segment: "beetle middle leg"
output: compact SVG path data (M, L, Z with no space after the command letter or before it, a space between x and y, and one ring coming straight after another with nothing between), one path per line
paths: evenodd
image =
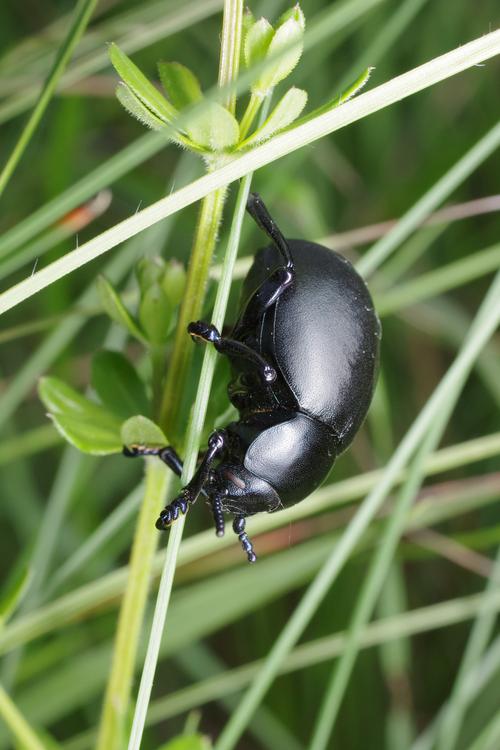
M195 502L199 494L203 492L204 486L208 481L213 463L221 457L227 448L228 437L225 430L216 430L210 436L208 440L208 448L198 468L190 482L183 488L178 496L168 505L163 509L156 523L158 529L162 530L170 526L173 521L177 520L180 513L185 514L189 506ZM220 519L217 514L216 523L220 523ZM217 524L215 529L219 530ZM214 518L216 513L214 509Z
M216 327L203 321L196 321L189 324L188 328L188 332L193 339L200 339L207 343L212 343L218 352L232 358L242 358L250 362L256 366L262 379L266 383L272 383L276 378L276 371L260 354L250 347L239 341L221 336Z

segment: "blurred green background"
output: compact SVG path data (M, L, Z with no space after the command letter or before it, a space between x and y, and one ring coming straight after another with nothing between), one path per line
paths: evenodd
M187 260L198 206L191 206L88 265L3 316L0 331L0 571L4 584L37 552L44 562L24 604L0 637L1 681L28 719L71 750L93 746L90 732L98 722L119 598L116 589L98 589L128 560L135 509L98 550L58 584L57 572L141 480L141 462L86 457L65 446L49 425L35 391L37 377L50 371L82 391L88 385L91 355L104 345L119 349L123 341L91 296L97 274L114 263L120 288L134 289L128 273L144 253ZM116 76L104 59L106 42L133 40L129 55L152 79L158 59L176 60L192 67L206 89L217 80L221 2L103 1L71 63L83 71L54 98L2 198L0 252L2 290L202 173L202 162L170 145L154 153L144 129L127 115L115 99ZM258 171L253 182L286 235L318 239L400 217L499 120L499 61L493 59L382 111ZM250 570L237 546L179 568L165 648L155 683L153 701L213 675L265 656L326 553L334 530L344 527L352 509L351 504L254 539L262 560ZM404 300L383 318L382 371L384 389L350 451L339 460L329 481L335 483L382 466L444 374L488 286L495 261L476 279L472 270L456 287L410 305ZM451 508L439 526L403 537L376 616L395 614L482 591L490 558L500 538L500 460L498 454L427 479L424 493ZM370 88L495 28L498 22L498 2L398 2L383 0L357 12L352 21L306 51L290 82L309 90L309 108L317 107L373 63ZM333 748L402 750L431 721L450 693L471 624L467 621L364 650L358 659L335 730ZM73 2L5 2L0 10L0 161L6 161L32 104L31 92L40 84L66 27ZM416 232L395 254L402 272L389 259L369 282L377 301L407 281L472 255L499 242L499 201L472 207L472 215ZM327 658L278 679L238 748L306 748L332 665ZM496 432L500 426L500 339L495 339L469 381L446 432L445 445L454 445ZM304 634L304 642L344 630L368 567L378 525L349 563ZM466 748L499 707L500 671L488 680L469 710L457 747ZM497 152L478 167L446 201L455 205L492 196L499 191ZM187 711L172 715L159 704L142 747L154 748L183 729ZM113 199L103 213L75 233L66 214L106 188ZM231 708L209 694L200 704L202 732L217 736ZM308 24L342 5L322 0L306 0L302 5ZM245 222L240 255L252 255L263 239L249 220ZM275 19L287 6L277 1L251 4L253 14ZM187 537L209 527L209 515L198 509L187 517ZM231 188L217 252L224 248L236 191ZM347 241L341 250L354 262L368 246ZM222 413L226 407L221 370L213 413ZM125 164L125 155L143 138L143 153ZM116 176L99 175L111 158L117 165ZM138 360L137 346L129 341L124 348L131 360ZM231 294L229 321L236 308L239 280ZM84 183L79 194L63 203L60 198ZM8 734L0 727L0 748L9 746ZM77 593L75 608L63 596Z

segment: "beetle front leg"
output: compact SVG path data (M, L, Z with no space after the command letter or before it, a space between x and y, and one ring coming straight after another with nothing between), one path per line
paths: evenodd
M178 497L168 505L162 511L156 523L156 527L161 530L165 529L178 518L180 514L186 514L188 506L194 503L200 493L204 492L204 486L209 478L211 468L214 462L222 456L227 447L228 436L226 430L216 430L210 436L208 442L208 448L203 458L199 467L191 480L181 491Z
M197 321L189 324L188 328L188 332L193 339L200 339L207 343L212 343L218 352L232 358L240 357L250 362L256 366L264 383L272 383L276 378L276 371L263 357L250 347L243 343L233 339L222 337L216 327L203 321Z

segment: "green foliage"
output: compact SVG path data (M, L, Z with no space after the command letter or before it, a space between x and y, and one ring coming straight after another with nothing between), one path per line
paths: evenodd
M192 735L182 735L173 739L165 744L161 745L157 750L209 750L213 747L208 737L198 734L194 734Z
M4 583L0 591L0 630L5 625L21 603L29 586L31 575L30 569L25 563L15 568Z
M150 407L145 385L138 375L135 369L121 352L103 350L94 355L92 362L91 384L102 404L112 412L125 419L136 414L147 414Z
M251 96L246 110L240 122L223 106L211 96L204 96L197 78L189 68L177 62L158 62L158 73L168 101L147 79L125 53L114 44L110 46L110 60L122 80L116 91L119 101L134 117L153 130L165 130L166 135L180 144L205 156L208 164L212 166L214 157L226 156L263 142L290 125L299 117L307 102L307 92L293 87L283 96L266 122L248 137L248 132L263 101L270 91L293 72L302 55L305 17L298 3L283 14L275 29L265 17L255 21L250 12L244 15L242 51L242 59L250 72L255 71L255 77L251 85ZM336 98L321 108L323 112L338 106L349 96ZM349 97L365 84L367 79L355 89L351 87Z
M159 426L147 418L141 415L137 415L129 419L122 425L121 432L121 440L123 445L128 446L147 446L151 447L160 446L166 446L167 440Z
M195 75L185 66L176 62L164 62L160 61L158 64L158 70L161 83L168 97L174 106L179 110L181 110L201 100L203 96L200 84Z
M289 510L249 518L248 530L260 556L256 567L247 568L231 532L216 540L204 502L189 511L143 744L155 749L190 738L196 727L179 736L187 710L199 710L201 730L218 739L239 698L294 615L304 585L329 553L345 546L345 529L366 494L376 486L401 438L447 370L498 265L494 217L469 214L495 210L497 141L484 139L495 123L495 62L468 71L336 134L258 170L254 183L287 235L326 242L360 264L385 320L382 362L387 398L315 496ZM131 579L127 561L139 499L145 499L140 464L117 456L96 461L67 450L60 461L61 443L39 441L40 424L53 431L44 410L71 442L86 450L109 445L164 445L155 396L170 363L179 304L185 293L185 265L195 219L190 207L168 218L117 248L108 265L95 260L3 316L0 395L1 618L9 617L2 630L2 685L28 723L48 729L67 750L95 748L99 706L108 676L118 608ZM58 258L142 207L194 181L201 171L190 153L167 146L171 140L211 162L225 162L284 130L341 105L368 80L368 65L377 65L377 85L485 33L496 3L452 5L444 26L438 5L421 0L320 2L308 13L304 52L294 71L277 86L267 123L256 124L261 104L255 83L271 73L270 42L295 11L275 22L244 13L241 55L244 80L235 113L238 141L215 151L209 116L201 134L207 145L195 144L187 130L210 100L222 107L226 95L212 88L209 70L217 71L220 23L212 16L222 2L134 0L128 4L112 3L96 18L59 83L72 96L57 96L44 113L43 138L30 143L2 197L1 257L17 275L4 280L4 289L31 275L40 244ZM348 685L331 745L351 750L408 748L423 729L436 745L440 714L457 681L467 639L484 612L493 617L500 605L498 589L481 596L500 536L498 419L500 373L498 340L493 338L476 360L475 369L446 432L445 447L430 457L425 483L393 560L403 595L383 604L359 635L362 652ZM347 631L376 550L385 550L383 518L377 518L367 529L313 619L301 645L281 664L284 671L248 724L241 746L267 749L308 747L331 667L340 662L352 636ZM6 17L5 48L0 67L0 116L8 152L25 120L12 118L33 105L69 25L42 8L37 18ZM466 679L468 687L456 749L479 746L497 708L500 650L496 635ZM159 58L184 62L159 64L155 93L117 52L113 56L130 81L121 78L116 95L135 117L157 132L145 135L114 101L105 72L103 41L113 39L149 76ZM80 229L78 241L70 234L67 213L110 186L115 200L97 225ZM225 391L229 368L220 361L210 395L204 433L233 419ZM241 246L227 320L234 320L241 277L262 237L245 218ZM192 372L175 386L186 424L203 352L184 335L186 348L196 352ZM371 225L404 215L405 220L366 253L361 239L384 230ZM49 561L33 592L27 583L35 542ZM46 409L32 396L34 381L46 372L59 376L75 387L48 380ZM217 225L223 255L236 190L230 187L223 221ZM161 548L150 576L142 559L139 567L154 596L165 551ZM309 105L295 115L283 99L307 89ZM0 750L14 746L0 704ZM145 515L145 526L162 546L168 537L154 530L155 506ZM418 226L446 202L454 204L424 232ZM384 647L398 650L397 662L379 658ZM158 485L151 488L152 507L163 501ZM308 710L296 711L298 694L307 696ZM394 519L394 494L381 512ZM105 274L98 299L93 272ZM147 255L136 267L137 285L129 278L139 255ZM149 459L147 469L165 470L158 459ZM64 567L64 588L52 586ZM199 639L212 660L200 658ZM138 640L145 647L147 626Z
M84 453L89 453L93 455L103 455L120 452L122 447L120 439L120 419L115 415L102 406L82 396L72 388L57 378L51 377L44 377L40 379L38 393L57 429L67 441Z

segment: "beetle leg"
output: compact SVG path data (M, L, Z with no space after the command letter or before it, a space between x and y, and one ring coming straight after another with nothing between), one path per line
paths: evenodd
M200 339L205 342L212 343L218 352L231 358L240 357L254 364L258 369L262 380L266 383L272 383L276 378L276 371L263 357L250 347L243 343L233 339L222 337L216 327L203 321L197 321L189 324L188 328L188 332L193 339Z
M165 446L160 448L155 448L137 445L125 446L123 449L123 454L127 457L148 456L146 455L158 456L176 475L180 477L182 473L183 465L182 461L173 447L169 446Z
M286 269L293 270L293 263L287 241L286 240L270 215L265 205L260 196L256 193L250 193L247 202L247 210L258 225L268 236L275 245L283 257Z
M214 521L217 536L220 537L224 536L225 530L225 524L223 512L222 507L222 501L220 495L214 495L210 500Z
M246 552L248 561L251 563L255 562L257 558L254 552L252 543L245 531L246 520L244 516L236 516L233 521L233 530L238 537L240 541L242 548Z
M161 512L156 524L157 529L164 529L170 526L173 521L177 520L179 513L185 514L189 505L194 503L200 493L205 494L204 486L209 478L211 466L220 456L226 448L227 444L227 434L225 430L216 430L210 436L208 442L208 448L203 458L199 467L191 480L181 491L178 497Z

